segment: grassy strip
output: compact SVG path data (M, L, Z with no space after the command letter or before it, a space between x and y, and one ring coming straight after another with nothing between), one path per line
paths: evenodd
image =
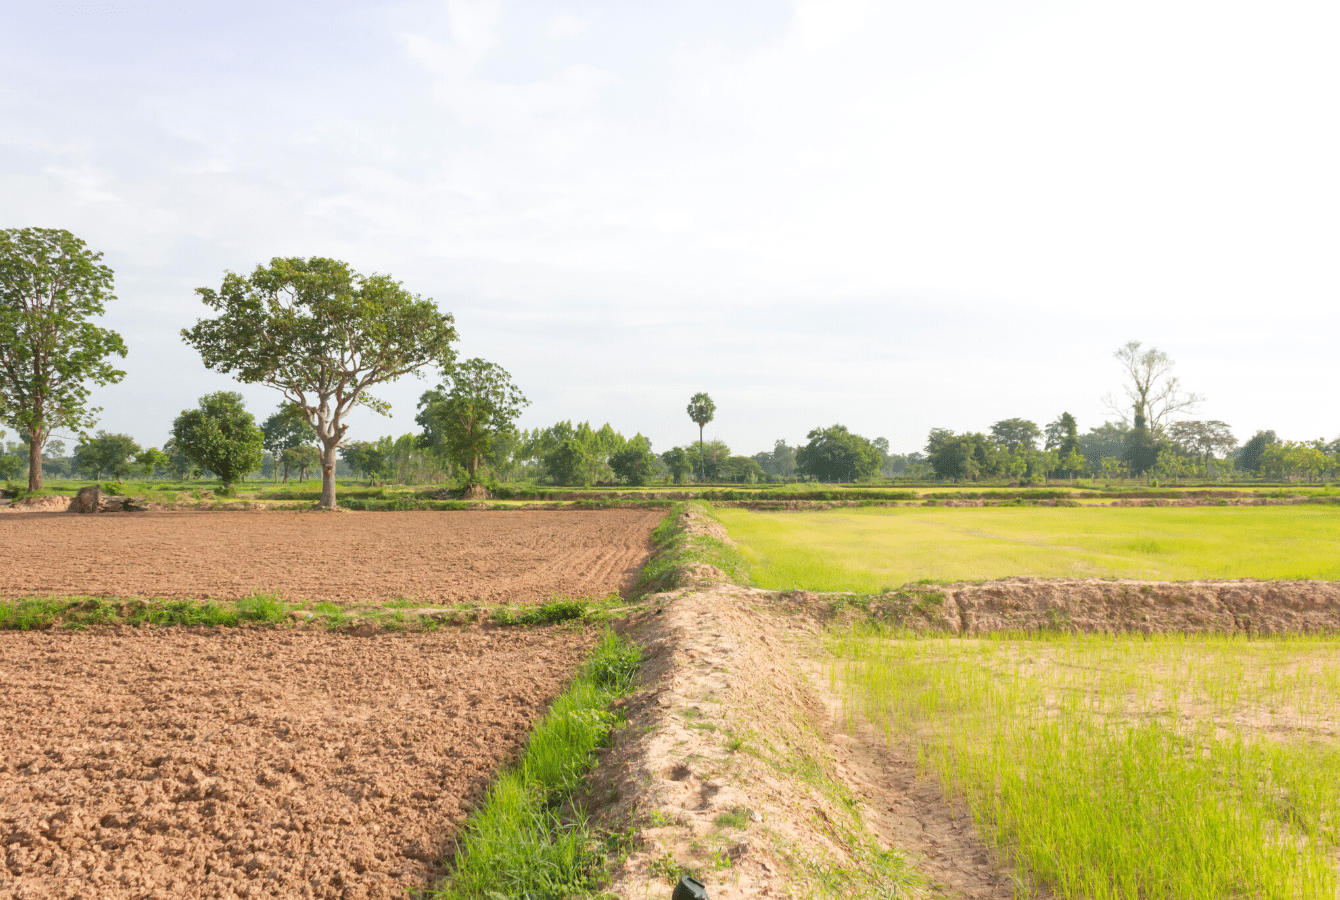
M682 573L693 565L710 565L720 570L734 583L749 584L748 563L735 546L708 535L690 535L680 526L680 519L685 512L693 508L715 521L720 521L714 509L701 500L676 503L671 512L652 533L653 551L639 578L639 592L648 593L677 587Z
M344 630L367 624L394 630L431 630L444 625L466 625L483 620L501 626L533 626L573 621L598 622L613 617L625 602L617 595L592 599L557 598L535 606L453 607L423 615L407 613L405 608L431 608L429 603L415 600L394 601L383 607L349 607L329 602L292 604L273 594L259 593L234 601L83 597L31 597L0 601L0 630L44 630L54 628L81 630L93 626L128 625L232 627L245 624L276 626L299 625Z
M845 688L848 716L869 719L893 739L905 741L951 796L962 797L999 857L1065 898L1335 898L1338 878L1334 865L1340 834L1334 803L1340 792L1340 748L1334 738L1340 706L1340 642L1312 637L1249 643L1214 637L1165 636L1145 641L1098 636L1003 637L974 641L921 639L874 630L835 636L830 645L837 659L833 677Z
M491 787L481 808L470 817L456 851L454 872L429 895L454 900L489 900L506 897L552 900L593 894L605 879L605 849L583 814L567 802L592 764L592 751L603 744L620 719L607 708L613 699L629 692L640 661L641 649L608 631L571 686L555 700L547 716L533 731L523 758Z

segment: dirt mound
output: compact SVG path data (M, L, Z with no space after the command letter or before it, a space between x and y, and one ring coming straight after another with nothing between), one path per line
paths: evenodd
M0 683L5 684L5 712L0 724L0 898L192 898L289 897L390 899L436 878L454 832L499 765L519 751L530 727L579 663L592 637L568 630L542 629L395 634L366 638L307 631L128 629L98 633L0 633Z
M1102 633L1207 633L1240 634L1250 637L1278 634L1340 632L1340 583L1325 581L1259 581L1253 580L1162 582L1090 579L1041 579L1022 577L988 582L911 586L881 597L872 604L873 613L896 624L912 628L968 634L1007 631L1060 631ZM796 593L788 596L801 600L817 600L819 595Z
M43 496L41 497L31 497L16 501L0 507L0 511L20 513L29 512L64 512L70 507L71 498L62 496Z

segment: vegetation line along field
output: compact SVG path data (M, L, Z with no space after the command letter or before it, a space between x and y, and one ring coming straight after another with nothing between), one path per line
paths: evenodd
M968 641L918 637L861 627L830 636L832 684L844 693L847 721L869 720L890 743L905 746L951 797L962 797L999 860L1067 898L1218 898L1249 895L1263 900L1336 897L1340 826L1335 814L1340 788L1340 751L1333 739L1340 721L1340 642L1331 637L1248 643L1213 637L1156 637L1149 641L1098 637L994 638Z
M522 759L495 781L480 808L470 818L458 843L453 873L429 895L454 900L492 900L499 897L560 898L582 895L598 888L604 879L605 844L592 828L585 814L569 800L592 763L592 753L621 721L608 707L611 701L629 691L640 660L639 647L608 631L571 686L555 700L545 718L532 732Z

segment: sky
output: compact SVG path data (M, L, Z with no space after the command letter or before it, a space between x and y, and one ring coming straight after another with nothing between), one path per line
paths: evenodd
M1000 418L1023 417L1044 425L1068 410L1084 431L1115 417L1102 400L1122 387L1114 351L1131 339L1168 352L1183 386L1207 398L1192 416L1227 421L1241 441L1263 428L1297 440L1340 435L1334 395L1340 303L1340 6L1332 2L860 2L544 2L184 2L10 3L0 64L0 228L45 227L73 231L117 273L104 320L129 346L123 382L94 391L101 427L161 447L176 416L212 390L239 390L260 420L280 403L277 391L207 370L179 334L209 312L194 293L281 256L337 257L361 273L387 273L456 318L459 358L484 357L508 370L531 402L519 424L528 428L570 419L648 436L657 452L698 438L685 409L694 392L708 391L718 408L705 433L746 456L838 422L901 453L921 449L931 427L983 431ZM349 440L415 432L415 403L439 376L433 370L379 389L393 418L358 411Z

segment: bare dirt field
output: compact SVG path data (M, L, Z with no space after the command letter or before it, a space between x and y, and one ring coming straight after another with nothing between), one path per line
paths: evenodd
M444 512L212 512L172 511L91 515L33 513L0 517L0 544L6 548L6 572L0 584L0 597L63 595L236 599L255 592L275 592L288 601L380 602L406 597L430 603L541 603L553 595L598 596L631 589L648 554L650 534L664 514L654 510L561 511L561 510Z
M0 633L0 863L0 898L390 898L432 880L469 803L479 799L493 772L522 748L529 729L587 652L592 637L567 629L491 629L353 637L314 631L120 628L93 633Z

